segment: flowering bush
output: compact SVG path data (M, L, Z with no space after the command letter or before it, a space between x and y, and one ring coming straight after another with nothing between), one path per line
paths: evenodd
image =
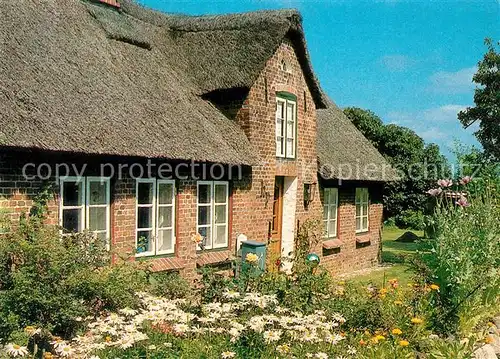
M68 336L74 334L81 324L79 318L91 315L97 315L104 310L111 310L126 306L135 306L138 302L134 294L136 290L144 287L147 282L145 278L146 272L136 265L123 261L113 266L109 266L109 254L106 250L105 245L88 234L61 237L57 229L42 225L37 218L29 217L15 231L5 234L0 243L0 340L5 341L19 330L29 325L37 325L60 335Z
M495 182L482 184L482 191L469 191L470 187L474 188L474 182L469 176L460 180L460 185L451 193L445 189L451 186L451 181L440 181L441 188L428 191L437 198L435 214L432 219L435 236L424 241L424 248L415 264L417 273L421 273L423 282L436 282L440 287L440 294L433 304L435 309L434 324L442 331L468 331L486 316L499 309L500 301L500 202Z
M128 307L106 313L98 318L90 317L84 318L85 328L80 334L67 340L52 336L44 358L210 358L405 358L414 358L417 352L429 353L437 358L443 353L459 351L465 355L471 353L476 343L475 338L462 343L440 339L429 330L429 307L432 297L438 294L440 288L436 285L424 286L413 284L409 287L401 288L397 280L392 278L384 288L369 287L356 287L352 284L339 282L323 304L326 306L340 300L349 301L352 296L360 297L379 308L379 319L372 318L372 326L353 326L345 316L333 310L316 310L308 314L282 306L276 295L242 292L227 289L222 292L221 301L202 304L195 298L188 299L170 299L154 296L144 292L136 293L140 305L135 308ZM8 357L25 356L41 334L40 329L32 327L28 331L30 342L10 342L4 347L3 354Z

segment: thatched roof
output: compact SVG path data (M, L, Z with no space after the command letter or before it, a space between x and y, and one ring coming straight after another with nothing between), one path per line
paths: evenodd
M84 153L154 157L228 163L251 164L256 162L255 151L239 126L221 114L217 109L197 95L199 89L190 77L180 71L176 64L184 59L179 53L179 47L165 29L138 19L109 7L92 4L78 0L18 0L20 1L0 1L0 145L4 146Z
M286 35L296 43L299 57L318 107L324 104L319 85L313 74L306 48L299 14L293 10L260 12L234 15L197 17L165 14L143 8L126 0L121 2L121 10L80 0L21 0L0 2L0 32L2 39L0 70L0 146L6 146L86 153L153 157L229 163L256 164L255 152L240 127L199 96L218 89L250 87Z
M372 144L357 129L338 107L330 99L327 108L317 110L318 131L317 146L318 158L322 177L326 179L337 179L367 181L389 181L396 180L398 177L396 172Z
M250 88L270 57L274 54L285 37L289 38L293 42L300 63L309 87L318 108L323 108L326 104L326 99L322 92L318 81L313 71L302 27L302 18L298 11L290 9L270 11L259 11L246 13L223 15L205 16L166 15L153 11L146 11L142 8L126 0L121 7L125 12L150 23L169 29L169 33L179 47L179 51L185 55L184 61L177 62L183 72L189 73L198 86L202 95L216 90L236 88Z

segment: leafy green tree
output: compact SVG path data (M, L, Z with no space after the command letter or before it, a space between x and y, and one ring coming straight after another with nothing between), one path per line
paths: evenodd
M500 160L500 53L495 47L493 43L490 39L486 39L485 43L488 48L488 50L478 65L478 70L472 80L479 85L475 90L474 99L475 107L470 107L458 114L458 117L463 126L466 128L479 121L479 129L475 134L485 151L485 154L493 159Z
M343 110L346 115L353 123L364 136L369 139L377 148L382 137L384 124L382 120L376 114L371 111L355 107L348 107Z
M384 125L382 121L377 115L370 111L358 108L347 108L343 111L353 123L372 143L380 152L402 176L400 181L387 183L384 189L385 218L390 217L406 212L411 214L411 211L420 212L424 210L427 199L425 193L439 178L451 175L447 159L441 154L438 146L434 144L425 144L425 141L412 130L408 128L394 124Z

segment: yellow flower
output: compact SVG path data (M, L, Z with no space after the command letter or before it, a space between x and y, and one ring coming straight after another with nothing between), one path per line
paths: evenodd
M382 335L377 335L375 338L380 341L381 340L385 340L385 337Z
M411 323L416 324L422 324L423 322L423 320L417 317L415 317L411 319Z
M402 301L398 300L394 301L394 304L397 305L401 305L404 303Z
M484 341L486 344L490 344L494 342L494 338L491 336L487 336L484 340Z
M400 329L396 328L392 330L392 334L397 335L401 335L402 333L402 331Z
M385 288L382 288L382 290L381 288L379 292L382 296L383 295L387 293L387 289Z
M248 262L252 264L257 262L259 258L258 257L256 254L252 253L248 253L245 258L246 262Z
M430 287L432 290L438 291L440 289L439 285L435 284L431 284Z
M51 359L53 358L53 354L49 352L45 352L43 356L44 359Z
M405 340L401 340L400 342L399 340L399 345L403 347L405 347L409 345L409 342Z
M197 234L193 234L191 238L193 242L197 243L195 244L200 244L203 240L203 236L199 233L195 233Z

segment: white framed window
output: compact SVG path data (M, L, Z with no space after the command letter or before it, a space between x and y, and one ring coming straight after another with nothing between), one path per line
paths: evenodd
M323 218L325 233L325 237L329 238L337 236L337 227L338 205L338 188L324 188L324 203Z
M368 232L369 226L369 193L368 188L356 188L355 199L356 215L355 213L356 225L356 233Z
M110 179L103 177L66 177L60 179L60 215L59 224L63 229L63 233L81 232L87 229L105 242L109 250L110 228Z
M197 231L204 239L204 249L211 249L228 247L229 201L229 186L228 182L218 181L199 181L197 184Z
M284 158L295 158L296 148L296 102L292 100L287 99L277 96L276 115L276 156Z
M136 180L136 248L137 252L136 256L150 256L155 255L170 254L175 252L175 181L171 180L141 179Z

